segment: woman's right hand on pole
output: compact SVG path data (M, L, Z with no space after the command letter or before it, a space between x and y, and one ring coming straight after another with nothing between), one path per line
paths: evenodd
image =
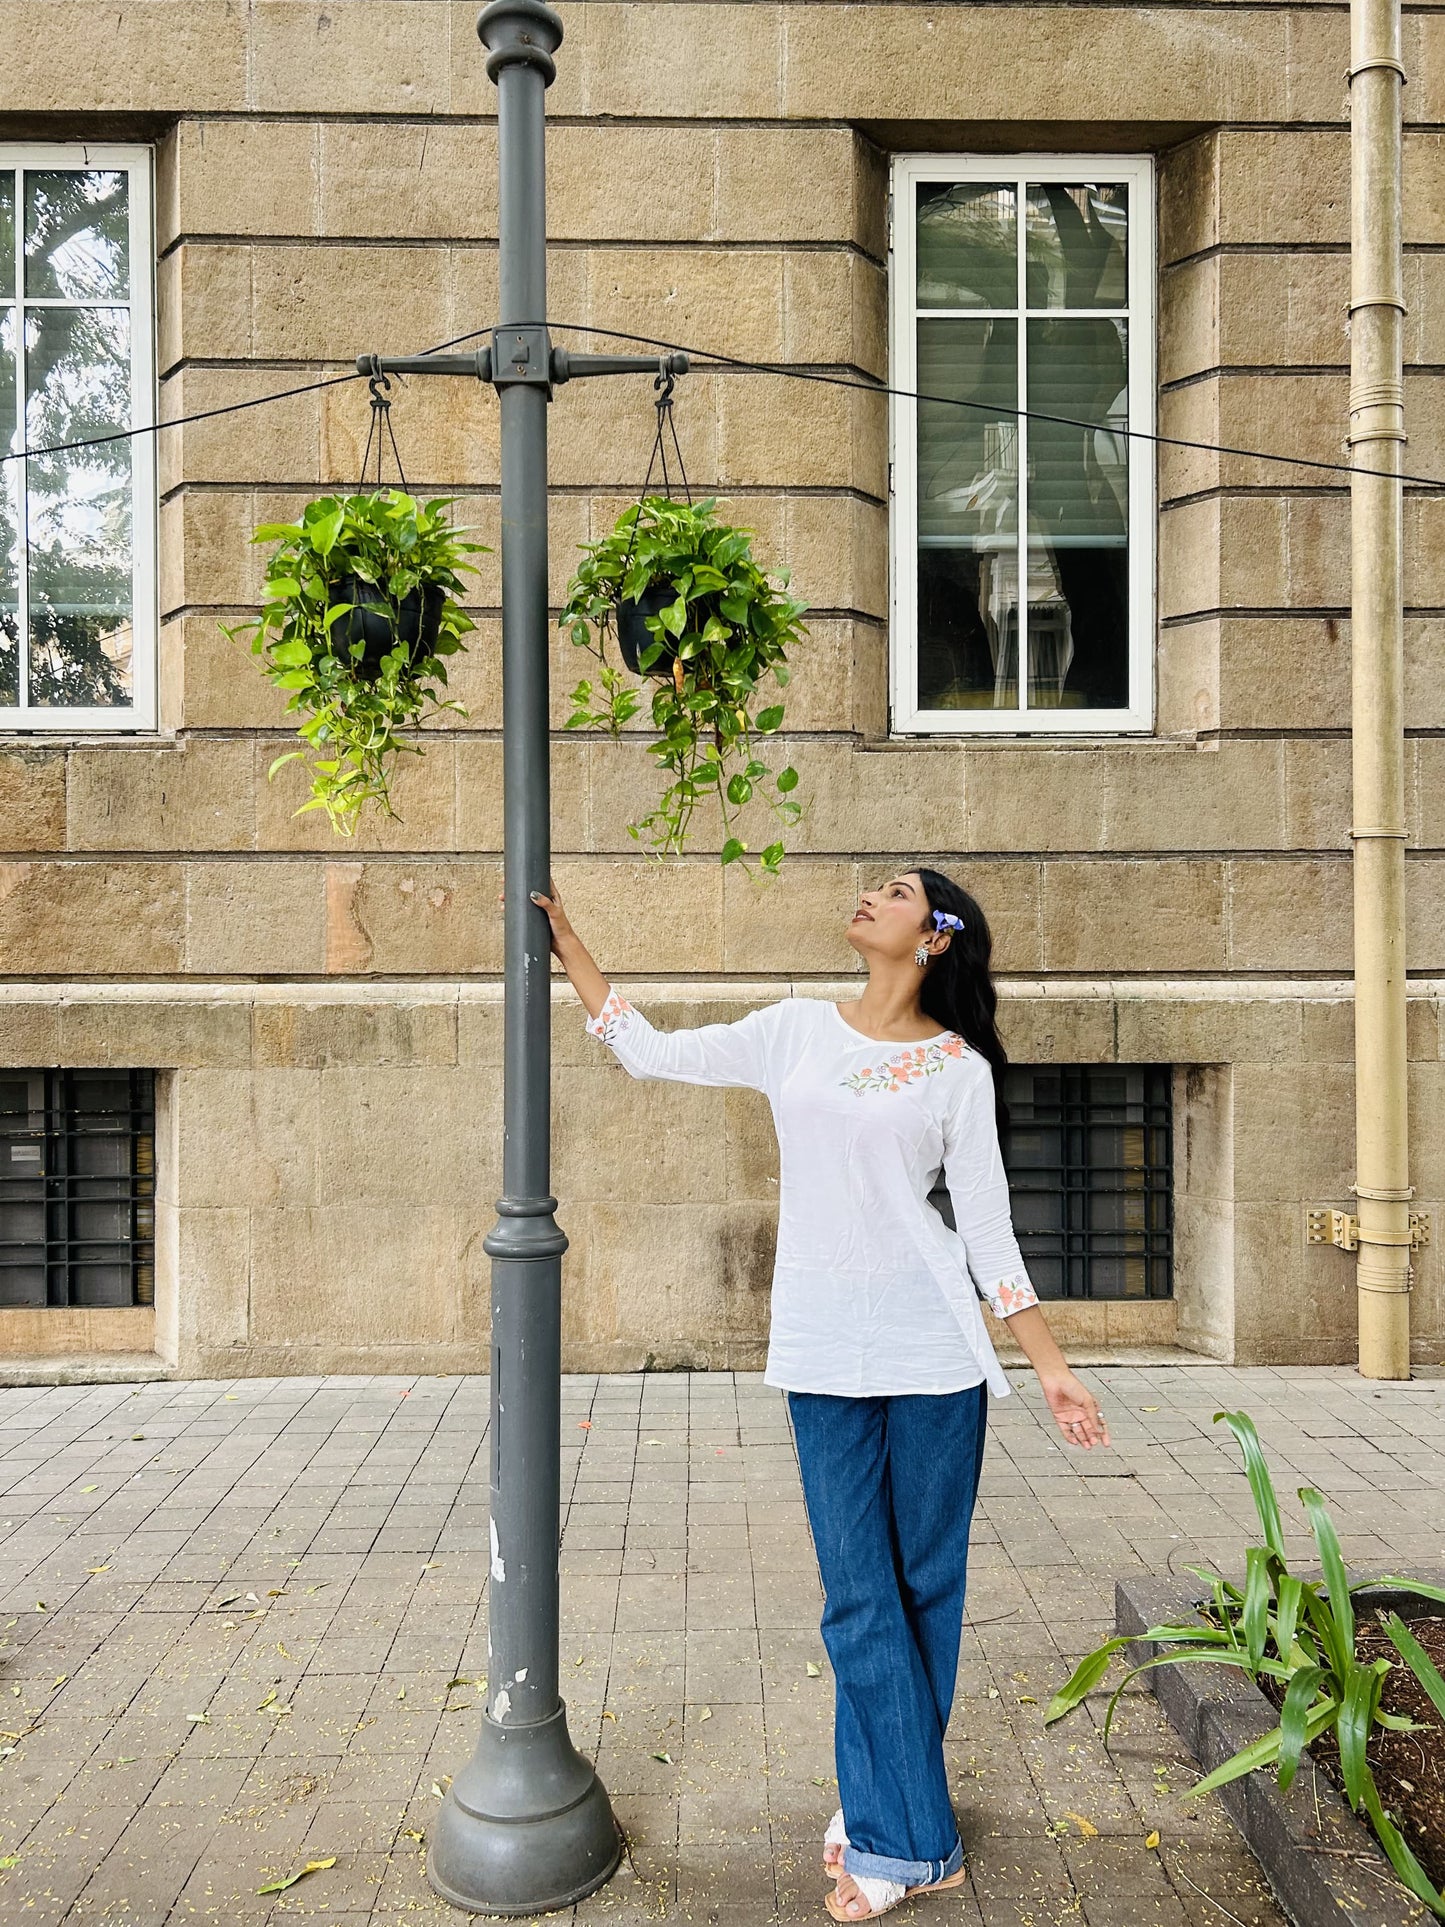
M548 918L550 928L552 953L561 957L567 941L576 942L576 934L571 926L554 885L553 894L549 896L539 891L530 892L531 901L541 908Z
M595 1018L600 1012L610 992L610 985L572 927L554 886L550 895L540 891L530 892L530 901L548 918L551 951L559 960L590 1016Z

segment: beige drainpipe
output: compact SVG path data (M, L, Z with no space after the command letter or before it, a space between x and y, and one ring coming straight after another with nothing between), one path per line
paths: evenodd
M1411 1236L1409 1202L1406 1014L1402 484L1385 476L1403 467L1402 86L1400 0L1351 0L1352 235L1350 449L1351 464L1382 473L1351 477L1354 964L1356 1081L1357 1259L1359 1371L1371 1379L1407 1379L1410 1374L1409 1307Z

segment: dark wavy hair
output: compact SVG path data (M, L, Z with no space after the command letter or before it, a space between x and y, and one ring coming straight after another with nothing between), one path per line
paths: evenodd
M961 885L937 870L917 864L914 868L922 881L930 912L925 922L932 928L932 910L946 911L962 919L963 931L952 930L949 946L928 966L919 998L924 1012L941 1026L958 1033L989 1062L993 1076L996 1121L1001 1148L1007 1144L1011 1116L1002 1091L1009 1059L996 1023L997 995L990 970L992 938L982 907Z

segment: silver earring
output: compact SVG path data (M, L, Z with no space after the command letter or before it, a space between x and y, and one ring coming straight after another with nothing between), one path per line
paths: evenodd
M915 961L918 967L925 968L929 960L929 953L925 945L921 944L915 949Z

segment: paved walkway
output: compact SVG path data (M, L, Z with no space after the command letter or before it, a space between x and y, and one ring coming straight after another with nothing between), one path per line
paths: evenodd
M425 1887L422 1845L441 1787L470 1751L485 1660L486 1380L333 1378L0 1391L0 1732L0 1912L8 1922L232 1923L308 1914L353 1923L454 1916ZM912 1920L1093 1927L1273 1927L1278 1917L1227 1821L1175 1799L1193 1775L1150 1698L1131 1697L1106 1757L1088 1711L1043 1732L1040 1708L1075 1658L1109 1630L1115 1574L1239 1560L1253 1515L1232 1444L1211 1413L1242 1406L1259 1422L1283 1492L1308 1479L1332 1500L1349 1559L1363 1566L1438 1563L1445 1552L1445 1378L1371 1387L1347 1371L1154 1367L1091 1370L1117 1442L1112 1453L1066 1454L1042 1424L1035 1389L994 1406L956 1707L947 1748L973 1876L964 1891L912 1904ZM834 1804L830 1682L817 1626L821 1602L783 1404L755 1375L570 1377L564 1389L563 1673L573 1739L594 1750L630 1842L630 1862L575 1913L581 1922L824 1923L819 1837ZM316 1860L335 1861L275 1896L256 1892Z

